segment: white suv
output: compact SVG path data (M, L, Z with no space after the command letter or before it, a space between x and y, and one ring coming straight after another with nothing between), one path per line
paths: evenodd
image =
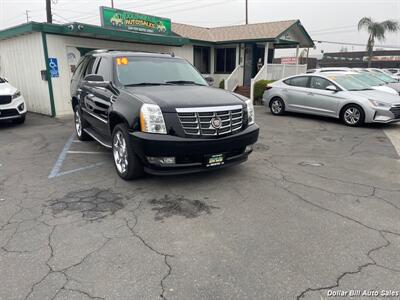
M25 120L25 116L27 111L25 101L20 91L14 87L5 79L0 77L0 120L10 120L15 123L22 124Z

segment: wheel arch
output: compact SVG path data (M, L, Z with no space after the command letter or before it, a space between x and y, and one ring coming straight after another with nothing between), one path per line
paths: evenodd
M120 113L113 111L109 113L109 126L110 134L112 134L114 129L116 125L123 123L127 125L129 128L129 124L125 117L120 114Z

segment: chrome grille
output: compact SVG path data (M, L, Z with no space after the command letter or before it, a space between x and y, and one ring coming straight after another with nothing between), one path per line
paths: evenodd
M400 117L400 105L394 105L390 110L394 115L394 117L395 119L399 119Z
M217 136L224 135L236 132L242 128L243 122L243 107L239 104L234 106L215 107L195 108L178 108L177 111L180 122L185 134L199 136ZM220 127L214 127L212 123L212 119L219 119L220 123Z

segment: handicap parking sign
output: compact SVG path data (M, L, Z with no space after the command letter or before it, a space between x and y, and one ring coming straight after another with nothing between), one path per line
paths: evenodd
M53 78L55 77L59 77L59 71L57 58L49 58L48 61L49 59L48 63L51 77Z

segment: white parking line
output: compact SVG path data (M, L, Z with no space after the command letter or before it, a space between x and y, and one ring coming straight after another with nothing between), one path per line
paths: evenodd
M104 163L98 163L74 169L62 172L61 173L61 169L65 160L67 156L71 151L69 150L73 142L74 142L75 134L72 134L64 146L51 172L48 177L50 179L61 176L92 168L102 165ZM78 152L80 151L76 151L74 152Z
M399 156L400 156L400 125L396 125L398 126L394 126L391 128L383 130L395 148Z

